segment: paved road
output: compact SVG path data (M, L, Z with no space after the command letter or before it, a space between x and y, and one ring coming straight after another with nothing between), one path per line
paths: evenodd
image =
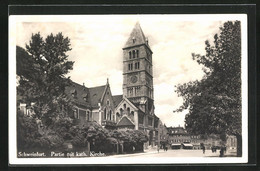
M159 153L156 151L147 151L143 153L126 154L118 155L109 156L107 157L115 158L132 157L136 158L141 157L141 158L146 157L219 157L219 151L215 152L217 153L212 153L212 151L210 150L206 150L204 155L202 151L203 150L186 150L181 149L177 150L169 150L166 152L162 150L159 151ZM228 152L227 155L229 155Z

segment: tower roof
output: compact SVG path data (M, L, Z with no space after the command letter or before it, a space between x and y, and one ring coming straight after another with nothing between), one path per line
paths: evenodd
M145 44L149 47L148 42L147 44L147 40L143 32L139 23L138 21L135 25L135 26L132 31L124 47L125 48L126 48L138 45Z

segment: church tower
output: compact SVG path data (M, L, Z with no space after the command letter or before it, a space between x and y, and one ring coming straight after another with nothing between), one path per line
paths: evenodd
M152 55L153 53L148 43L148 39L145 36L141 28L139 23L137 22L130 35L123 49L123 95L126 97L142 110L144 113L148 114L148 113L153 115L154 111L154 97L153 92L154 94L153 83L153 74Z

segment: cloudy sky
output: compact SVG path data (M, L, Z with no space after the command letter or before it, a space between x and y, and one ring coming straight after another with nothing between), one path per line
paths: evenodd
M26 16L17 17L16 28L16 44L24 48L29 41L32 33L40 32L44 38L51 33L56 34L61 31L64 36L70 37L72 51L68 52L69 60L75 61L74 67L70 74L72 80L80 84L84 83L88 87L98 86L106 84L106 79L109 78L109 82L112 90L113 95L122 94L122 84L123 80L122 71L122 64L123 54L122 48L126 42L136 22L139 22L146 37L148 37L150 46L153 52L153 59L155 114L168 126L184 126L184 118L187 111L180 113L173 113L173 110L179 107L182 103L182 98L177 96L175 92L175 85L202 78L203 74L201 67L196 62L192 60L191 53L205 54L205 40L212 40L214 34L218 33L220 25L230 18L223 16L215 15L211 16L199 15L198 16L192 15L105 15L101 16L97 15L89 15L87 16Z

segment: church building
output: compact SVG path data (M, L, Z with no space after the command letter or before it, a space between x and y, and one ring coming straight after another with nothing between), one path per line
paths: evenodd
M118 129L124 128L128 128L145 131L149 138L149 145L155 145L155 138L158 133L158 127L159 119L154 113L154 97L153 78L152 51L149 45L148 40L145 36L141 28L139 23L137 22L130 35L126 43L123 48L123 86L122 84L123 91L122 100L117 104L115 104L115 110L117 126Z
M123 91L123 95L112 96L112 95L108 78L105 85L89 88L72 81L72 85L66 88L65 92L72 101L73 105L74 118L80 123L95 121L107 129L129 129L142 130L148 135L149 139L148 143L144 145L146 146L150 145L155 146L158 135L158 126L160 122L159 118L154 113L154 97L153 78L152 51L149 45L148 40L145 36L138 22L137 22L123 48L122 62L123 68L123 83L122 87ZM25 112L26 114L26 107L24 107Z

